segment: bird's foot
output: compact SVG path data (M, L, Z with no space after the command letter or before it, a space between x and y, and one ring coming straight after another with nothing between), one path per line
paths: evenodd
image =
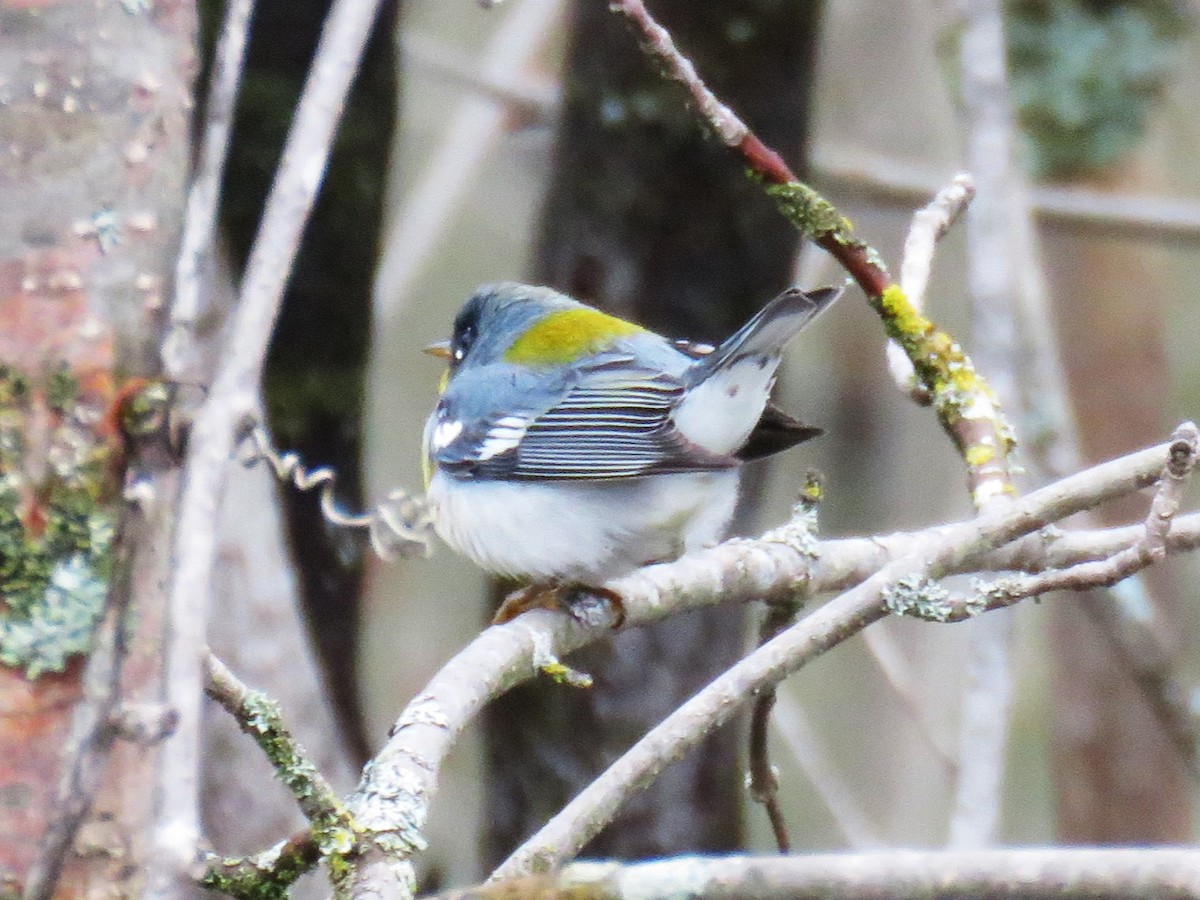
M626 616L624 601L619 594L607 588L578 584L571 584L560 587L562 608L578 621L588 626L618 628L624 623Z
M492 624L497 625L509 622L525 612L535 609L562 610L562 606L557 596L558 586L554 584L535 583L509 594L503 601L493 617Z
M493 624L503 624L511 621L519 615L533 609L547 609L565 612L582 624L594 627L618 627L625 621L625 610L623 601L619 594L606 588L573 583L540 583L518 590L507 596L493 617Z

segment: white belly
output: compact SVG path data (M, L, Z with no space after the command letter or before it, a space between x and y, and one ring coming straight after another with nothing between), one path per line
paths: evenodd
M671 558L722 539L737 498L738 470L732 469L714 472L669 474L607 481L512 482L457 480L437 472L430 483L428 496L434 507L436 531L447 544L493 574L530 578L572 580L595 584L626 573L648 562Z

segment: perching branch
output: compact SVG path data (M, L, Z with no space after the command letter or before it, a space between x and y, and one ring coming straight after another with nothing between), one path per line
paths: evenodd
M464 727L494 696L537 674L537 662L549 652L561 656L608 633L601 627L585 628L567 617L535 610L506 625L488 629L444 666L400 717L387 744L368 767L351 806L360 825L378 832L389 852L406 856L421 848L420 832L442 761ZM933 542L961 535L941 574L987 564L983 558L973 559L964 549L993 516L912 535L817 545L806 532L783 527L757 540L735 540L665 565L650 566L605 586L623 597L628 626L654 620L687 608L721 602L739 602L786 597L807 584L813 592L849 588L897 559L923 554ZM1168 449L1163 445L1093 468L1017 501L993 543L996 547L1078 511L1156 482ZM1038 537L1005 549L1002 566L1036 569L1065 563L1055 549L1071 535ZM1189 516L1189 530L1177 525L1167 542L1173 552L1200 542L1200 516ZM1085 544L1070 544L1071 561L1094 556ZM837 625L848 635L866 625L850 616ZM1107 553L1120 549L1100 534L1091 537L1102 542ZM1125 529L1120 548L1139 537ZM813 628L811 615L796 627ZM884 614L876 603L870 621ZM827 606L814 615L829 615Z
M931 580L952 573L1015 570L1033 573L1065 568L1119 553L1143 539L1143 526L1083 532L1041 531L1066 516L1156 483L1173 444L1144 450L1079 473L1014 502L1003 514L988 514L967 522L881 537L816 542L808 529L793 521L755 540L736 539L670 563L650 566L606 585L624 598L627 628L704 605L794 597L797 591L854 590L825 605L741 663L690 702L634 748L634 767L624 760L614 789L612 769L599 783L610 815L631 786L651 777L698 735L718 725L736 704L898 607L912 606L914 594L938 601ZM443 760L461 732L489 701L518 683L538 675L546 661L610 635L609 622L586 627L566 615L537 610L485 631L444 666L399 717L384 748L368 765L349 807L360 836L376 845L359 868L357 887L388 877L408 877L396 865L424 848L422 829ZM1164 540L1167 553L1200 548L1200 512L1176 517ZM560 833L565 819L577 830L584 820L607 821L605 813L572 805L551 824ZM582 832L573 830L573 838L562 837L559 856L536 854L546 864L568 859L583 841ZM925 572L921 583L905 582L904 575ZM677 732L681 720L690 720L690 731ZM270 865L263 855L245 865ZM506 871L520 870L525 864L514 861ZM288 865L308 856L291 854ZM723 694L732 678L738 688Z
M625 800L732 715L741 704L897 608L935 608L946 599L935 581L964 566L974 564L986 553L1086 507L1117 489L1117 483L1099 475L1104 466L1070 477L963 524L935 530L924 547L890 562L862 583L829 602L731 668L655 727L510 857L492 876L500 878L543 871L563 864L608 823ZM1140 478L1156 481L1168 448L1159 447L1148 472L1143 470ZM816 589L810 570L808 580L810 589ZM1118 480L1128 484L1129 471Z

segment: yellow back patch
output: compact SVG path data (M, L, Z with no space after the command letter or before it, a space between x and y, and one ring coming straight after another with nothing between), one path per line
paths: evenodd
M606 348L619 338L645 331L641 327L590 308L581 308L556 311L548 315L528 330L511 345L504 355L505 362L537 366L569 363Z

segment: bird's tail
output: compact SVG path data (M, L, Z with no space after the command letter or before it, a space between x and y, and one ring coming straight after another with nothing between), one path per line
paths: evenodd
M795 288L788 289L772 300L740 329L694 366L690 372L692 383L697 384L744 359L760 355L768 357L778 356L784 346L842 294L842 288L825 287L808 292Z

